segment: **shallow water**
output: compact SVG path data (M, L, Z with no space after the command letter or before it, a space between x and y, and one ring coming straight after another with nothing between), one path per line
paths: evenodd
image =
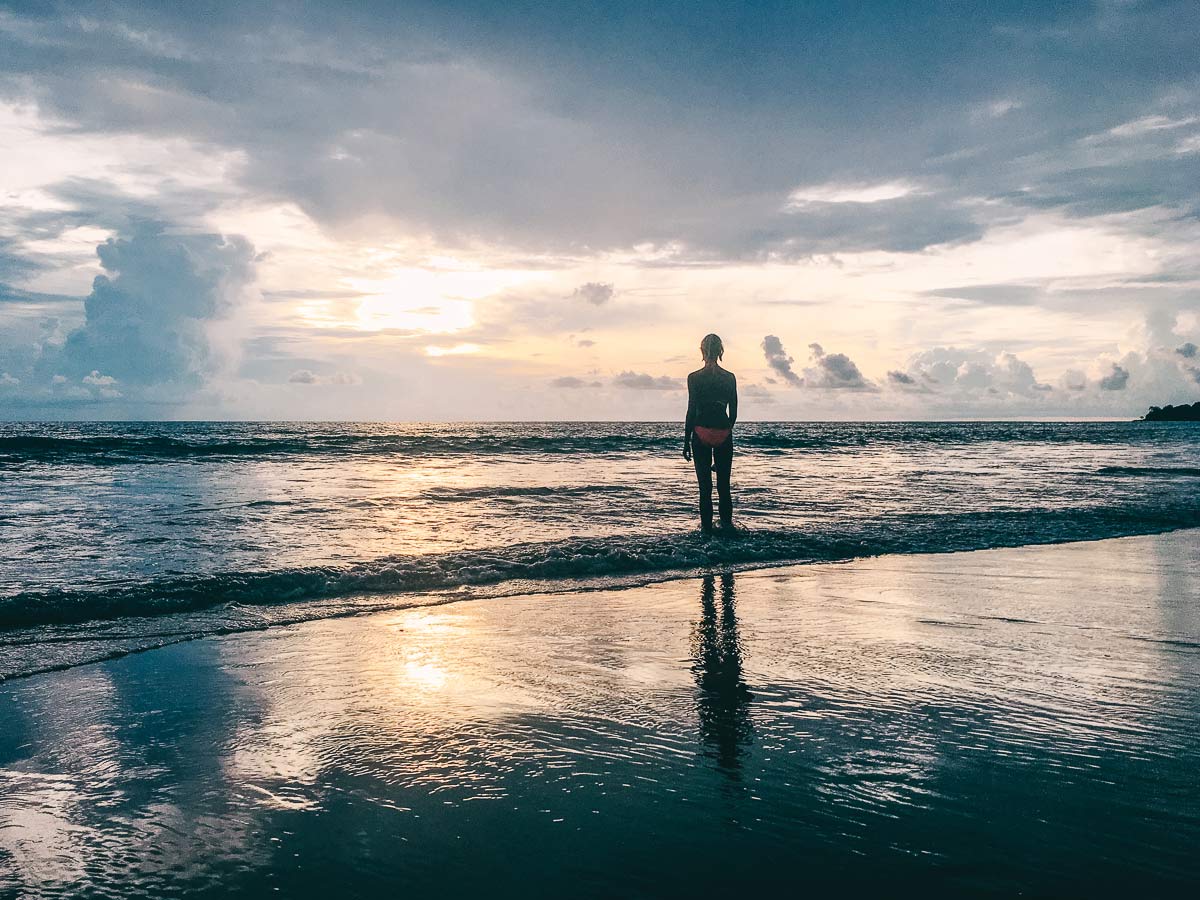
M490 896L689 896L846 891L954 895L1112 896L1177 894L1200 878L1200 531L1172 535L961 554L906 555L761 572L720 573L627 590L479 600L214 638L0 686L0 881L48 896L331 895L486 893Z
M704 541L697 535L693 477L680 455L680 425L659 423L424 425L161 423L153 424L0 424L0 678L109 656L186 637L375 608L437 602L446 593L504 594L538 585L603 586L716 565L753 566L890 553L943 551L1147 533L1200 524L1200 426L1184 423L745 423L738 426L734 482L740 541Z

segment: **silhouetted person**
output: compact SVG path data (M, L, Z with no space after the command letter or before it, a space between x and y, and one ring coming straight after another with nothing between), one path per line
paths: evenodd
M736 621L734 577L732 573L721 574L720 610L717 605L715 593L715 575L705 575L702 582L701 615L693 633L693 669L698 689L698 713L702 739L714 747L718 768L732 775L738 770L743 746L750 738L749 702L752 695L742 679L742 650Z
M707 334L699 345L705 366L689 375L687 380L689 398L685 424L683 457L694 462L699 489L701 528L706 533L711 533L713 522L712 499L712 472L716 471L720 517L723 528L732 528L732 504L730 482L733 453L733 428L736 422L738 405L735 375L719 366L723 353L723 343L717 334Z

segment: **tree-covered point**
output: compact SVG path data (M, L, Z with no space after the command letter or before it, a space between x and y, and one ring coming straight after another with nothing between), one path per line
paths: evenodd
M1184 404L1177 406L1167 405L1163 407L1151 406L1148 412L1142 418L1146 421L1200 421L1200 400L1190 405Z

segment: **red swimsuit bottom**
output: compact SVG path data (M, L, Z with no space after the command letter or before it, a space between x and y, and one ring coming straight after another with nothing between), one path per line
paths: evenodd
M725 428L709 428L701 426L694 426L694 432L697 438L704 444L711 448L716 448L722 445L728 440L731 433L731 429Z

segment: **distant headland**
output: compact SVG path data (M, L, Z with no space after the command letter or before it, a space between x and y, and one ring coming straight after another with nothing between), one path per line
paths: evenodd
M1190 405L1184 404L1177 406L1167 405L1163 407L1151 406L1148 412L1141 419L1145 421L1200 421L1200 400Z

